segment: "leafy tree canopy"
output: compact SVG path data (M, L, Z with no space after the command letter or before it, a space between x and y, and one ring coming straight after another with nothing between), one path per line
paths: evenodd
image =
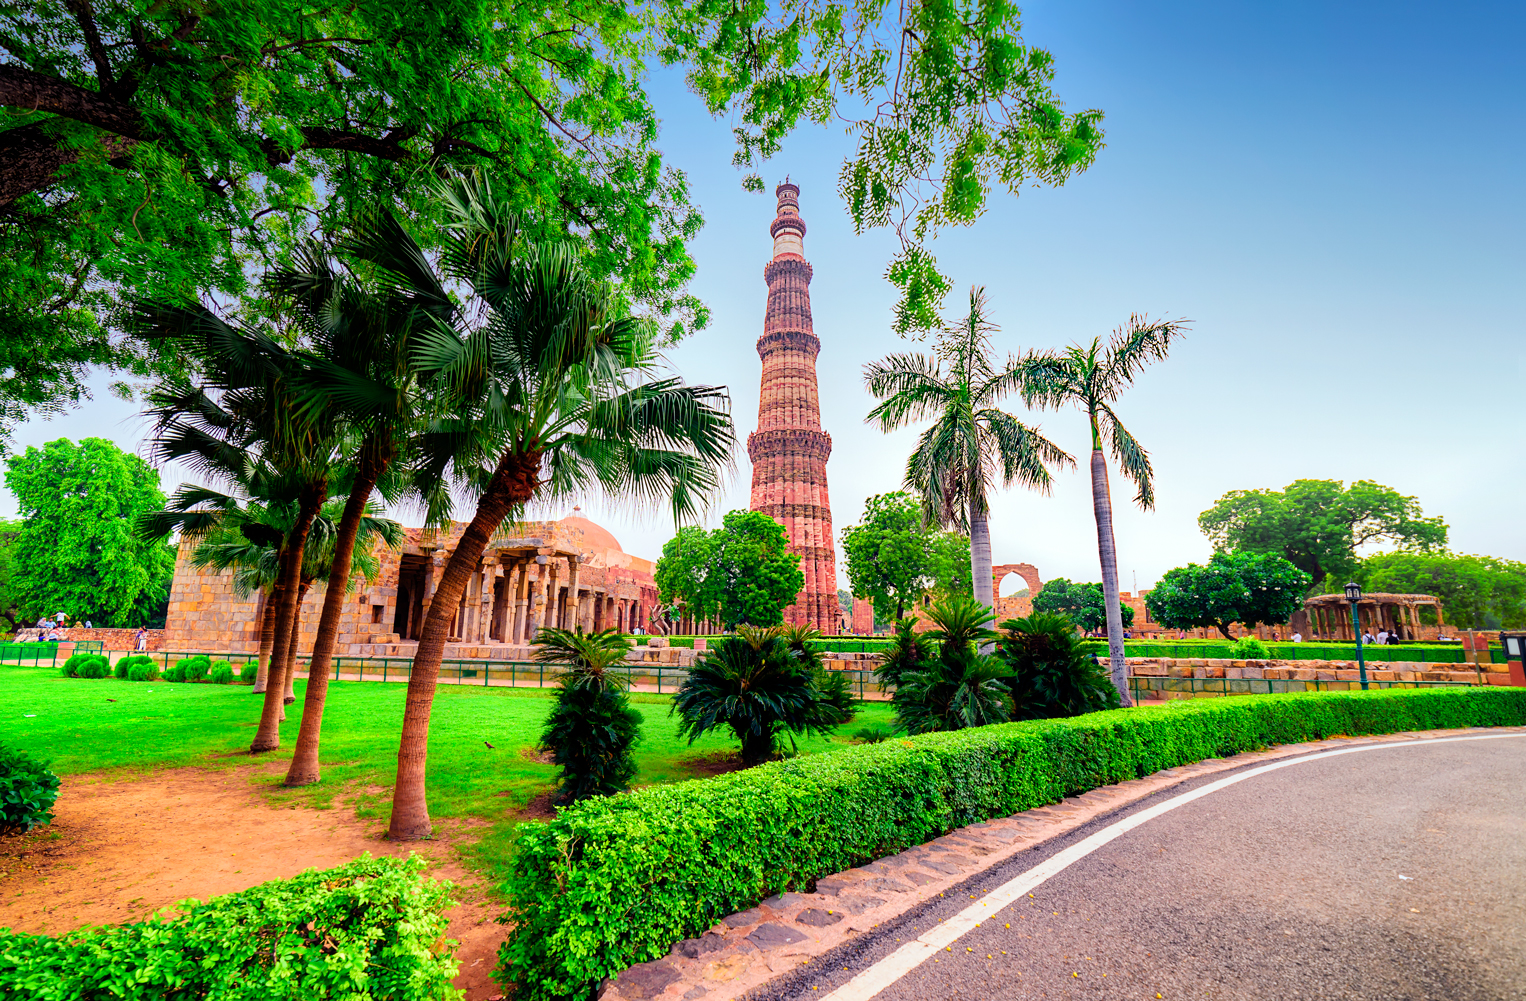
M1284 623L1302 607L1311 576L1278 555L1246 552L1215 553L1206 566L1192 564L1169 571L1144 600L1152 618L1168 628L1214 627L1230 639L1229 626L1236 621L1247 627Z
M622 294L667 319L673 339L705 321L705 310L686 290L695 265L686 246L701 224L682 173L663 161L645 75L655 65L681 66L709 112L731 115L745 187L761 190L757 170L800 120L843 122L859 143L841 172L840 189L857 229L892 226L902 245L887 274L902 292L895 323L903 331L931 327L948 284L925 245L942 226L970 224L982 213L993 182L1015 194L1028 183L1058 184L1088 167L1103 144L1099 110L1067 113L1050 87L1055 63L1049 52L1022 44L1019 9L1005 0L903 5L796 0L779 5L679 0L530 2L451 0L426 6L389 0L319 7L281 0L256 5L42 0L25 10L9 4L0 35L0 251L0 373L0 419L82 398L85 367L103 362L143 372L159 363L115 335L107 311L122 295L179 298L242 292L252 260L285 260L305 234L341 229L357 202L390 198L430 218L423 182L448 170L485 169L506 177L515 206L584 241L596 276L617 278Z
M10 633L25 624L17 599L15 577L15 548L23 523L16 521L0 520L0 614L8 623Z
M726 513L721 528L708 532L691 526L683 529L666 544L653 572L662 602L681 604L694 618L718 620L729 629L741 624L768 626L783 624L782 609L793 603L805 583L798 556L788 551L788 537L780 523L760 512L737 510Z
M1375 554L1363 560L1355 576L1365 589L1372 592L1432 594L1440 599L1447 620L1462 628L1493 629L1526 627L1526 563L1486 556L1453 554L1444 552L1400 552Z
M163 613L175 564L174 548L160 541L142 541L133 531L139 518L165 507L157 471L137 456L124 452L105 439L88 438L76 443L63 438L9 457L5 479L25 519L14 548L14 587L17 601L29 618L63 611L72 619L122 627L145 625Z
M930 533L924 529L919 502L906 491L870 496L861 521L842 528L841 537L846 560L846 572L853 592L874 602L876 619L899 619L928 586L930 564L927 544Z
M1075 625L1088 632L1104 628L1106 624L1106 610L1103 589L1101 583L1073 583L1065 578L1055 578L1046 582L1033 600L1033 611L1068 616ZM1120 612L1124 627L1132 627L1135 612L1130 605L1120 604Z
M1403 549L1426 550L1446 546L1448 528L1441 517L1425 517L1417 499L1371 481L1357 481L1347 487L1339 480L1297 480L1282 490L1240 490L1228 492L1199 517L1199 526L1218 551L1244 551L1279 555L1311 576L1311 586L1320 587L1328 576L1346 579L1357 570L1357 547L1381 541L1396 543Z

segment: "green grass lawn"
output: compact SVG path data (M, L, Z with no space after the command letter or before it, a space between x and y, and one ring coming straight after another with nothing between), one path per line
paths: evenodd
M268 776L255 765L289 757L299 724L305 681L297 681L297 702L287 708L281 750L256 757L243 754L253 736L263 700L245 686L67 679L55 668L0 666L0 741L48 759L57 774L186 766L247 769L275 802L331 808L340 797L362 816L387 815L407 684L331 681L324 720L321 783L300 790L282 790L280 775ZM550 690L445 685L438 688L431 717L428 795L433 818L478 818L494 825L478 847L484 863L498 863L526 803L555 786L556 768L533 760L531 752L550 707ZM692 778L696 761L736 750L733 739L712 734L690 746L677 736L677 719L669 715L670 696L635 693L630 697L644 716L643 738L637 746L638 786ZM861 703L857 717L830 737L799 740L802 754L842 748L861 727L892 725L888 703Z

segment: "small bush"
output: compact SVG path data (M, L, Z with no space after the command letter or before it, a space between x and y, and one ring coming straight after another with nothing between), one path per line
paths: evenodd
M120 680L129 680L129 675L130 669L135 658L131 656L127 656L118 660L113 668L113 673L114 677Z
M48 770L46 762L34 760L21 751L0 745L0 834L12 835L26 832L34 826L51 822L52 816L51 809L57 797L60 783L58 777Z
M48 1000L107 997L124 1001L160 1001L167 998L244 999L302 998L306 1001L408 1001L459 997L450 984L457 968L442 911L450 905L450 885L422 878L425 860L364 857L328 871L310 870L291 879L274 881L204 902L185 901L177 918L156 917L141 923L81 929L57 937L0 931L0 997Z
M61 667L64 677L79 678L97 676L85 673L87 666L92 664L98 655L88 653L76 653L65 660Z
M234 671L231 662L224 660L218 660L211 665L209 680L214 684L231 684L234 677Z
M254 685L258 671L258 664L257 660L246 661L239 669L238 680L239 684L245 684Z
M896 732L893 728L879 724L861 728L853 735L853 742L861 744L868 744L879 743L894 737Z
M563 804L624 791L637 771L633 748L639 740L642 715L629 704L625 680L616 672L630 646L630 640L611 629L591 634L557 629L542 629L537 636L536 661L562 668L553 697L553 706L541 734L541 744L552 749L552 762L561 768L557 802Z
M149 682L159 680L159 670L157 662L152 658L145 656L139 657L131 658L134 662L129 669L128 680L139 682Z
M1015 702L1014 718L1039 719L1070 717L1119 707L1121 700L1105 666L1098 662L1068 616L1054 613L1034 612L1030 617L1006 620L1001 627L1004 632L999 654L1015 674L1008 683Z
M209 656L202 654L198 654L178 661L173 669L179 672L180 678L169 680L182 680L186 682L199 682L205 680L211 668L211 662Z
M163 679L167 682L175 682L177 683L186 681L186 672L184 666L184 661L180 661L167 669L163 675Z
M1266 645L1254 637L1247 636L1239 638L1234 644L1231 651L1231 659L1242 660L1268 660L1271 656Z
M111 676L112 672L108 659L104 655L92 654L85 654L85 659L77 669L77 677L91 679L103 679Z

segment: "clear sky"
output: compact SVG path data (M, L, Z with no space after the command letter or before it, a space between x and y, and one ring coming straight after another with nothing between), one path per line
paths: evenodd
M1427 513L1446 517L1453 549L1525 560L1526 284L1523 100L1526 90L1526 17L1518 4L1156 2L1045 0L1024 5L1024 39L1057 57L1056 91L1070 107L1104 110L1107 144L1093 168L1061 188L994 194L990 211L974 227L942 233L933 249L956 285L945 312L958 317L971 284L987 287L1000 351L1053 347L1106 334L1134 312L1191 318L1194 329L1167 361L1148 369L1117 409L1156 464L1158 509L1143 514L1127 503L1133 492L1114 480L1122 587L1150 587L1167 569L1209 555L1195 517L1228 489L1280 487L1297 478L1373 479L1419 497ZM800 185L813 299L824 426L835 442L828 472L836 527L855 522L868 495L898 488L914 431L886 437L862 422L873 402L861 385L863 363L907 346L888 329L893 292L881 276L894 247L887 232L853 236L835 181L849 142L838 130L802 129L764 169L769 195L742 192L727 122L711 120L675 75L653 78L668 161L686 171L707 223L693 246L699 268L693 288L713 309L713 323L669 354L688 380L729 385L741 436L755 427L760 364L753 345L762 329L773 185L787 173ZM995 561L1035 563L1044 578L1099 579L1086 473L1062 475L1051 497L1006 490L992 499ZM96 434L142 450L133 408L101 393L86 410L19 429L17 445ZM673 530L665 515L612 510L592 501L583 506L633 553L654 558ZM1083 416L1062 411L1033 416L1048 435L1082 459L1089 444ZM731 487L710 518L748 503L750 468L741 449Z

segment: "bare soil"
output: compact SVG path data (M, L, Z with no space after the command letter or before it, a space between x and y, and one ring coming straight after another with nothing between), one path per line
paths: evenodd
M217 770L186 768L132 776L66 775L52 825L0 844L0 926L22 932L59 934L82 926L135 922L184 898L207 899L314 868L330 868L364 854L404 856L412 852L431 860L430 875L456 884L447 936L461 942L456 954L462 969L455 982L471 1001L493 997L501 993L490 978L506 928L495 921L500 909L487 898L478 879L457 861L456 847L474 841L482 825L437 822L435 840L405 844L387 842L384 821L358 819L352 810L272 805L250 778L278 778L287 765L283 760L257 769Z

